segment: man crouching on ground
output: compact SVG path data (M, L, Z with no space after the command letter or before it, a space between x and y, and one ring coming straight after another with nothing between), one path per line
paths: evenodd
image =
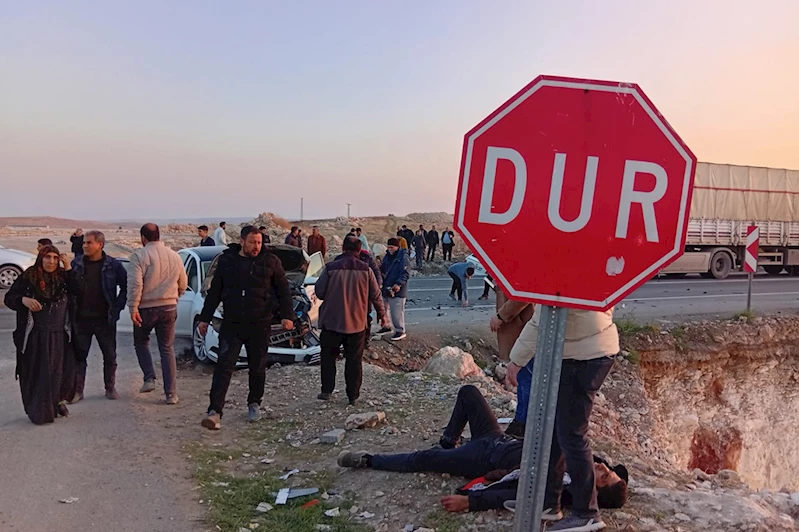
M361 468L400 472L427 472L446 473L471 479L483 478L477 483L470 483L457 491L461 494L443 497L441 501L443 508L452 512L512 508L516 496L523 445L524 441L507 435L501 430L491 409L478 389L470 384L460 388L450 420L438 445L434 448L410 453L385 455L345 451L338 456L338 465L342 467ZM627 471L622 465L611 469L603 459L595 458L595 479L600 507L619 508L627 501ZM557 521L564 518L560 508L546 508L541 518L548 521ZM468 422L472 438L462 446L457 445ZM568 495L568 479L564 476L565 490L564 495ZM568 505L571 500L564 496L563 505ZM490 479L498 482L488 485Z
M260 420L260 405L264 392L267 355L271 333L272 313L272 299L276 294L282 327L288 331L294 328L295 315L288 280L280 260L272 253L262 247L262 235L255 226L244 226L241 231L241 245L232 244L220 256L200 317L199 331L204 337L218 305L223 302L223 319L219 335L218 363L215 369L210 394L210 404L207 417L202 420L202 425L211 430L219 430L226 395L242 346L246 347L249 372L248 421L253 422Z

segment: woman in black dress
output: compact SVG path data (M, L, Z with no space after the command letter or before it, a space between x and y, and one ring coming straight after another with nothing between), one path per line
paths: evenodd
M52 423L57 416L68 416L66 401L74 382L75 362L71 344L70 295L67 272L70 268L69 260L53 246L45 246L38 255L35 265L29 268L17 279L4 297L5 305L17 313L17 327L13 335L17 353L16 376L19 380L24 408L30 420L37 425Z

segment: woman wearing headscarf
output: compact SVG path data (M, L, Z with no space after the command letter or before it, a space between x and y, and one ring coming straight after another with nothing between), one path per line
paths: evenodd
M37 425L52 423L57 416L68 416L66 401L74 382L74 355L71 344L70 295L67 272L70 268L69 259L51 244L42 248L37 257L35 264L26 270L15 282L6 294L4 300L6 306L17 313L17 327L13 335L17 355L15 375L19 381L24 408L30 420Z

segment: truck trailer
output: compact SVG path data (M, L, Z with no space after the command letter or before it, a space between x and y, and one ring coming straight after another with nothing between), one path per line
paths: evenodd
M786 272L791 275L799 275L799 170L792 170L698 162L696 170L684 255L659 273L669 276L684 276L690 273L698 273L707 278L724 279L733 272L742 270L748 225L757 225L760 230L759 254L758 263L770 276Z

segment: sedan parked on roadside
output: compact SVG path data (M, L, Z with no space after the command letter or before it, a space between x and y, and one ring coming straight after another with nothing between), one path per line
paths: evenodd
M0 246L0 289L9 289L23 271L35 263L36 256L26 252L10 249Z

